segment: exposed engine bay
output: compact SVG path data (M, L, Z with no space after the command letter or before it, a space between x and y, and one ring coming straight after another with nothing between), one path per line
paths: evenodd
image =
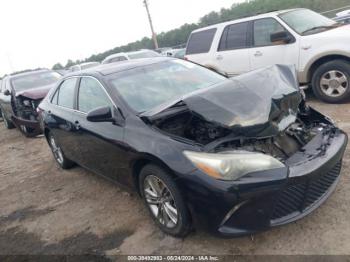
M275 136L261 137L245 137L244 134L228 129L206 121L188 111L177 114L168 118L164 118L154 122L154 125L161 130L171 135L187 139L204 146L205 151L212 152L217 152L229 150L243 150L268 154L278 159L283 162L309 142L317 135L325 136L324 146L328 145L329 141L338 130L328 119L311 108L306 107L299 113L295 122Z
M23 96L19 96L12 99L13 107L15 115L19 118L32 121L36 121L38 116L36 109L40 103L42 99L35 99L37 100L31 99Z

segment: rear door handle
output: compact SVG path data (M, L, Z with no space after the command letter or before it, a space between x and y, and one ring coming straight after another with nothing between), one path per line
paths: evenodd
M218 60L222 60L223 58L223 56L221 55L219 55L215 58Z
M264 54L260 51L256 51L254 55L255 57L259 57L263 55Z

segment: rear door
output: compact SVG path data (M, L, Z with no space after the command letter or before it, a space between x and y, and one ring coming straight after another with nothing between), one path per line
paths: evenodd
M195 62L204 66L212 65L214 61L212 59L212 55L211 51L213 47L212 46L215 35L217 31L217 28L212 28L208 29L192 33L189 38L186 49L186 59Z
M118 170L125 168L126 163L125 158L126 153L123 148L123 142L124 127L122 127L110 122L89 122L86 118L88 112L99 107L106 106L110 106L112 110L116 110L115 106L102 84L95 78L90 77L82 77L81 79L77 97L77 109L74 115L74 122L79 125L79 129L74 134L74 138L77 144L78 150L80 154L77 161L82 165L100 174L123 183L118 175L122 172Z
M277 64L284 64L293 65L297 66L299 61L299 44L295 37L274 18L264 18L253 21L253 48L250 49L250 57L251 61L252 69L256 69ZM272 42L271 39L271 34L279 32L285 32L290 35L291 41L290 43Z
M79 156L79 153L76 142L73 138L73 134L77 131L77 127L74 121L73 115L75 110L74 109L76 104L75 99L76 89L79 78L75 77L66 79L62 82L58 88L50 101L54 106L50 107L50 111L47 112L50 119L50 129L57 141L60 146L66 157L74 161L76 161L77 156Z
M215 54L214 59L220 71L224 72L230 76L232 76L244 73L250 70L251 66L250 67L249 50L250 45L249 28L250 22L243 22L227 25L223 31L218 47Z

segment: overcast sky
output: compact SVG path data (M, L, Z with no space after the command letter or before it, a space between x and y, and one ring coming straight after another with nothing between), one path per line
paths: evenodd
M30 68L45 67L50 67L57 62L65 64L68 59L83 59L95 53L101 52L151 35L145 9L141 0L5 0L1 0L0 6L1 10L0 15L0 76L11 72ZM155 29L157 33L175 28L185 23L198 22L199 18L211 11L218 11L222 8L229 8L233 3L243 1L241 0L149 0L149 6Z

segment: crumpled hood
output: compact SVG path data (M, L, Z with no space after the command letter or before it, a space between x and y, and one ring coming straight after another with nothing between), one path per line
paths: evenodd
M298 84L294 67L283 65L277 65L258 70L232 78L218 85L205 89L194 92L172 102L143 113L141 116L154 119L158 114L173 106L182 102L187 106L190 111L207 121L233 130L235 134L248 137L265 137L275 135L286 128L292 123L296 121L299 105L302 99Z
M25 97L35 100L44 98L46 96L50 89L54 87L55 85L56 84L52 84L48 85L35 88L27 89L22 91L16 92L16 97L22 96Z

